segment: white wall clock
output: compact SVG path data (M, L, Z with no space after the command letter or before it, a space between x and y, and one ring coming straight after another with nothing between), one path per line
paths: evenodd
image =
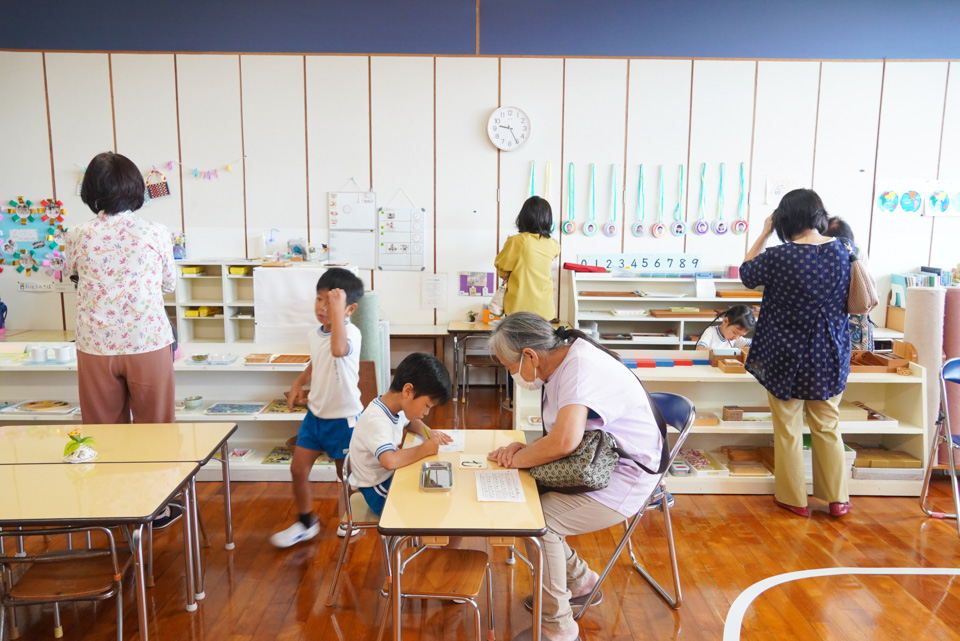
M490 115L487 126L487 135L494 146L503 151L512 151L521 147L529 140L531 133L531 122L529 116L521 109L509 106L501 106Z

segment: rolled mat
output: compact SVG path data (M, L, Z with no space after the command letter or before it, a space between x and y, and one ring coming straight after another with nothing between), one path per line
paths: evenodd
M960 288L951 287L946 289L944 320L944 330L943 349L948 359L960 357ZM951 420L951 433L960 435L960 384L947 383L947 389L948 409ZM940 461L945 463L945 448L941 446L940 453ZM960 462L960 457L955 452L955 460ZM931 381L930 385L937 385L940 383Z
M945 287L908 287L907 292L907 301L904 324L904 339L915 347L918 357L918 363L927 371L926 426L931 439L934 433L934 428L938 414L940 393L937 381L941 367L943 344L943 325L945 302Z
M382 384L385 361L379 322L379 310L377 294L372 291L366 291L360 300L357 308L351 317L351 322L360 329L362 337L360 353L360 360L373 360L376 367L378 387L378 393L382 394L385 390Z

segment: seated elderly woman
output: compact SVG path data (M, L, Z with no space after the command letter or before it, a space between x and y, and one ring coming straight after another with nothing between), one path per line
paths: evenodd
M555 330L545 319L533 313L520 312L507 316L492 333L489 344L499 361L509 370L517 384L526 389L542 391L542 414L545 436L527 445L515 443L490 453L489 458L504 467L529 468L568 456L580 443L586 430L602 429L615 437L619 446L645 467L654 470L660 465L662 446L660 431L648 398L634 374L621 363L619 358L577 330L562 328ZM571 641L578 638L579 628L572 615L600 578L566 543L566 537L605 529L637 513L652 490L658 476L644 471L634 463L621 458L606 489L579 494L547 492L541 498L547 529L544 544L542 631L550 641ZM523 632L516 639L529 638L529 632ZM593 603L603 597L599 591Z

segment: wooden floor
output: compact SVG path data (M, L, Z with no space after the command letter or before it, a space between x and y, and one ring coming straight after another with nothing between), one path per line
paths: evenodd
M672 511L685 601L677 612L667 607L625 561L618 563L604 587L605 600L580 622L583 640L626 641L653 639L720 640L730 606L745 589L766 578L800 570L840 567L960 568L960 542L954 522L926 518L913 498L854 497L854 512L835 520L818 504L809 520L796 517L774 506L769 496L681 496ZM331 483L314 483L316 503L323 525L321 537L287 550L275 550L267 540L273 532L287 526L295 517L288 483L239 482L232 485L236 550L224 551L219 483L198 483L202 508L214 545L204 551L207 596L194 614L184 611L182 547L179 524L156 534L156 586L148 591L151 639L166 641L374 640L383 600L379 596L382 563L375 535L367 531L351 544L340 596L332 609L324 605L341 539L336 538L337 487ZM960 582L954 577L842 575L798 580L767 590L747 608L741 638L747 641L775 639L847 640L960 639ZM403 610L403 638L411 641L474 639L471 609L466 605L411 602ZM531 623L522 602L532 583L524 565L505 566L505 552L492 549L497 639L508 641ZM116 639L114 606L112 601L94 607L89 604L62 607L65 639L88 641ZM633 538L649 571L667 581L668 565L660 512L649 512ZM617 528L571 538L570 543L595 568L600 568L622 533ZM52 613L50 608L20 609L22 639L52 639ZM497 412L491 396L480 391L472 400L467 425L492 424ZM132 582L124 584L124 639L139 638ZM949 507L949 485L941 478L934 487L937 500ZM432 423L441 427L453 419L449 407L439 409ZM467 546L484 549L483 541L467 539Z

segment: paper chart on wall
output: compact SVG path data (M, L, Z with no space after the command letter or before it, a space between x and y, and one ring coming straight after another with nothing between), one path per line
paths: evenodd
M329 243L329 259L334 262L351 264L363 269L376 269L376 237L375 228L377 224L376 205L376 197L374 192L355 191L357 192L328 192L328 210L330 230Z
M397 270L420 271L424 270L424 252L426 232L426 214L423 208L407 208L387 207L380 208L378 213L379 221L378 254L380 270Z

